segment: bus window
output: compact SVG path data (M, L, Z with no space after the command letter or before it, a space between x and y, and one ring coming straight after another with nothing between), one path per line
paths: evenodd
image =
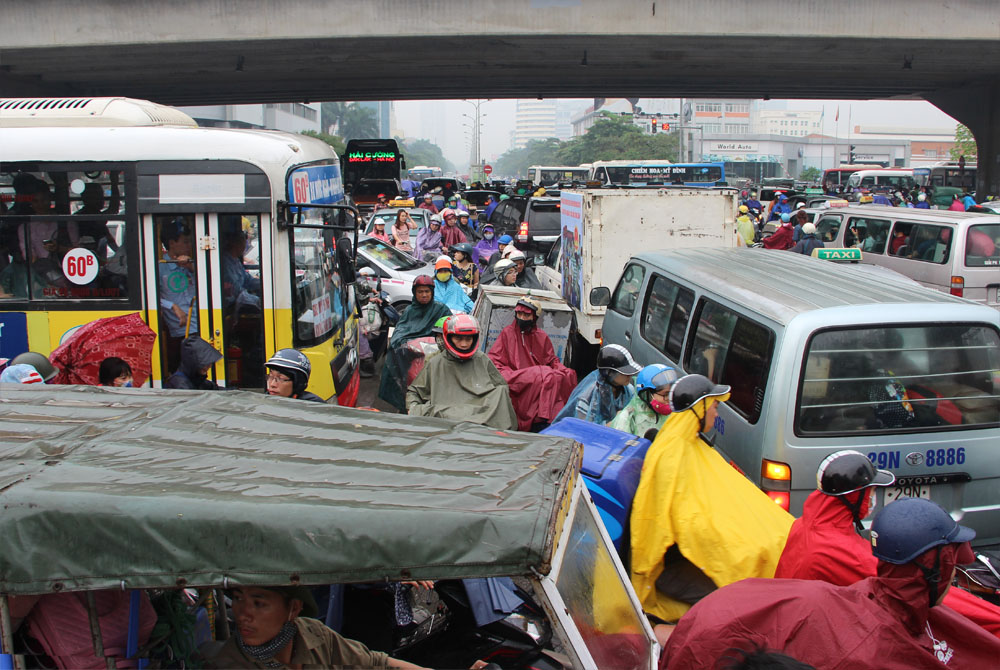
M267 353L264 346L264 331L260 259L260 217L256 215L219 214L219 226L223 331L225 345L226 387L262 389L265 385L264 369Z
M347 307L339 275L336 271L335 243L333 236L313 228L291 228L293 272L292 280L294 332L295 347L312 346L326 339L342 326L347 316Z
M159 340L161 344L162 378L166 379L179 368L181 343L187 334L199 334L199 316L196 256L194 250L194 215L158 215L154 217L155 228L158 240L157 247L158 294L159 310Z

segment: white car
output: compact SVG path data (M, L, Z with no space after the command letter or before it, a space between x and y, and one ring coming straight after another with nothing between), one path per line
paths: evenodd
M424 261L418 260L379 239L365 235L360 235L357 247L357 266L359 270L365 267L373 269L381 280L382 290L387 293L390 302L400 313L412 302L412 282L418 275L433 275L433 267Z

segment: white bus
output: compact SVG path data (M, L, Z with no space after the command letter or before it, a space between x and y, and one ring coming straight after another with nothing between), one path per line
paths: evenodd
M943 186L961 188L974 192L976 187L977 165L974 161L962 166L957 162L941 162L935 164L913 168L913 176L918 186L933 187Z
M585 166L529 166L527 178L531 180L535 185L546 187L554 186L562 182L569 182L576 181L583 182L587 180L589 175L589 167Z
M199 334L223 355L209 374L220 386L257 389L265 387L264 361L277 349L295 346L312 360L310 391L341 404L355 405L360 379L357 367L357 322L349 273L355 212L345 205L338 158L331 146L309 137L272 131L202 128L181 111L145 101L120 98L83 99L0 99L0 356L9 357L28 349L48 355L78 327L101 317L138 313L157 335L150 384L159 388L177 367L180 342L189 334ZM312 207L288 207L289 203L310 203Z
M668 160L611 160L607 161L595 161L591 166L589 180L607 185L636 185L653 184L698 186L702 187L724 184L726 179L724 164L716 162L706 163L673 163Z

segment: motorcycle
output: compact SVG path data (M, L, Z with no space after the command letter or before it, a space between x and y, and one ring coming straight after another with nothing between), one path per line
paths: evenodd
M395 326L399 318L399 313L391 304L388 294L382 289L381 278L370 268L362 268L359 272L360 280L358 286L358 305L361 336L366 338L372 354L371 359L372 367L385 352L388 346L389 329Z

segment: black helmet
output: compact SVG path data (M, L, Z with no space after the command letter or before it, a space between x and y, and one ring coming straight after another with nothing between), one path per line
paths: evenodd
M434 278L428 275L419 275L413 280L412 287L412 294L415 300L416 296L416 291L418 287L423 286L430 288L433 295L434 289Z
M872 523L871 530L872 553L877 559L894 564L906 564L934 547L971 541L976 535L974 530L960 525L939 505L927 499L913 498L902 498L891 503L878 513Z
M58 371L45 355L35 352L28 351L15 356L9 363L9 365L25 364L33 366L43 379L46 384L57 375Z
M817 472L817 487L827 495L840 496L863 489L869 486L889 486L896 480L892 472L876 469L870 460L861 453L853 450L842 450L829 455L821 463Z
M290 376L293 381L293 396L298 396L306 389L311 371L311 365L308 358L302 353L294 349L288 348L277 351L265 364L266 368L279 371Z
M463 242L450 246L452 252L460 251L466 256L467 260L471 260L473 256L473 246L469 243Z
M604 371L612 371L630 376L637 374L642 368L635 361L629 351L622 346L617 344L611 344L601 348L598 355L597 364L598 369Z
M700 400L710 397L720 397L730 393L731 387L724 385L715 384L705 376L697 374L689 374L679 379L672 387L669 396L669 402L674 412L682 412L695 406Z

